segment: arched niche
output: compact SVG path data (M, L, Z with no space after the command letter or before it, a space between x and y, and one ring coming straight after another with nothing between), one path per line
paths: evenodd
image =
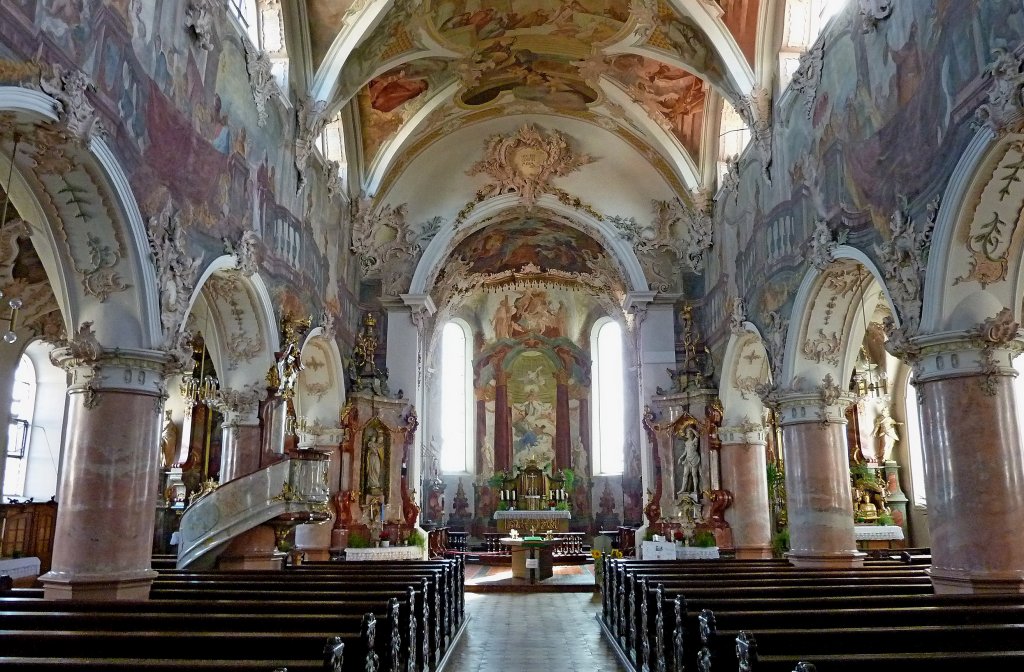
M321 327L316 327L309 332L301 350L300 360L303 368L299 374L296 396L296 413L310 423L317 422L327 427L334 427L338 424L340 411L345 404L346 396L344 381L345 374L340 352L336 341Z

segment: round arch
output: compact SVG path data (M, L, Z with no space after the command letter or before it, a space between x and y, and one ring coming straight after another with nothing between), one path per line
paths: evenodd
M754 389L758 385L771 382L771 377L768 356L760 334L752 323L744 322L741 331L730 336L723 359L722 369L723 375L720 381L719 395L724 409L724 426L738 426L744 422L758 422L763 415L764 405Z
M862 306L865 313L873 313L877 300L884 300L896 319L891 297L880 272L864 252L850 246L839 245L833 255L834 261L823 270L809 268L796 294L786 341L780 378L776 383L782 387L800 376L815 385L829 374L840 387L849 379L866 331L866 326L860 314ZM870 291L877 286L881 294L872 297Z
M45 142L45 151L57 151L74 162L73 168L58 175L35 172L15 165L17 180L12 186L11 199L25 220L31 223L33 242L43 262L70 332L83 322L92 320L99 340L107 347L131 347L156 348L163 344L156 276L150 257L147 229L126 173L114 154L102 138L95 134L81 148L58 127L58 133L48 133L47 141L60 136L66 144L55 146ZM57 127L57 100L41 92L16 86L0 86L0 112L13 112L18 123L29 125L40 123ZM77 203L93 198L95 203L90 221L90 234L109 238L118 252L102 267L90 268L81 264L89 255L85 241L76 240L70 228L62 225L83 216L76 204L60 196L72 175L79 193ZM10 167L5 157L2 168ZM37 139L33 133L28 142Z
M491 198L479 205L460 227L449 223L431 240L416 266L409 290L409 294L426 294L451 251L467 236L487 226L493 217L520 204L520 196L513 194ZM629 291L648 291L649 287L641 265L633 250L615 231L608 223L564 205L552 196L546 194L537 199L537 210L555 213L560 221L597 239L612 255L624 272L624 280Z
M333 427L338 421L339 413L346 401L343 360L336 341L321 325L310 330L303 343L300 351L303 368L299 374L296 398L296 413L312 421Z

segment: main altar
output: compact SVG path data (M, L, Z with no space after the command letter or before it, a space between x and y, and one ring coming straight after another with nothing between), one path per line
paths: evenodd
M567 510L527 511L513 510L498 510L494 514L498 532L509 532L513 529L524 531L534 530L538 532L544 532L551 530L558 532L569 532L569 523L571 519L571 513Z
M561 475L544 472L533 459L528 461L517 473L501 472L494 477L499 489L499 503L494 518L499 532L508 532L513 529L545 532L549 530L563 532L568 532L571 516L568 506L568 495L564 471Z

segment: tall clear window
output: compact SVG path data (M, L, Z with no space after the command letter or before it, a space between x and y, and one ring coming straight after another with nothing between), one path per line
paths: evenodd
M922 446L922 436L919 411L919 404L915 387L909 383L909 375L906 387L906 429L908 456L909 460L913 506L923 507L927 505L925 473L925 458Z
M269 2L265 0L229 0L229 10L245 30L252 43L259 49L269 55L272 65L272 73L282 91L287 91L288 84L289 58L287 46L285 40L282 7L280 2Z
M441 363L440 373L441 383L441 466L443 472L465 472L469 470L469 463L472 411L471 407L470 344L468 325L460 321L449 321L443 328L440 347Z
M728 101L723 99L723 104L719 134L719 147L717 165L717 171L720 185L722 179L728 170L728 161L734 157L738 157L743 151L750 139L751 135L749 128L735 109Z
M23 496L24 492L28 451L33 414L35 405L36 377L35 369L31 361L26 355L22 355L15 374L10 411L3 494L9 496Z
M595 325L592 337L592 430L594 438L594 474L622 474L624 461L624 409L623 386L624 379L623 336L621 324L607 317Z

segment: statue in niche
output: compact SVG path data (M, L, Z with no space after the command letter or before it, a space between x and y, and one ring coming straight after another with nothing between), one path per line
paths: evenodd
M179 446L179 435L178 430L171 417L172 411L168 408L165 412L165 421L161 433L160 446L161 468L167 469L172 467L176 463L176 459Z
M613 493L608 480L606 480L599 503L600 511L603 516L611 516L615 514L615 502Z
M387 429L379 419L375 419L363 430L361 491L364 496L382 498L385 502L389 499L390 485L390 450L389 433Z
M678 488L677 496L686 493L701 493L701 479L700 468L701 462L699 434L691 428L684 431L683 436L676 439L677 445L681 444L681 449L676 459L680 467L677 483Z

